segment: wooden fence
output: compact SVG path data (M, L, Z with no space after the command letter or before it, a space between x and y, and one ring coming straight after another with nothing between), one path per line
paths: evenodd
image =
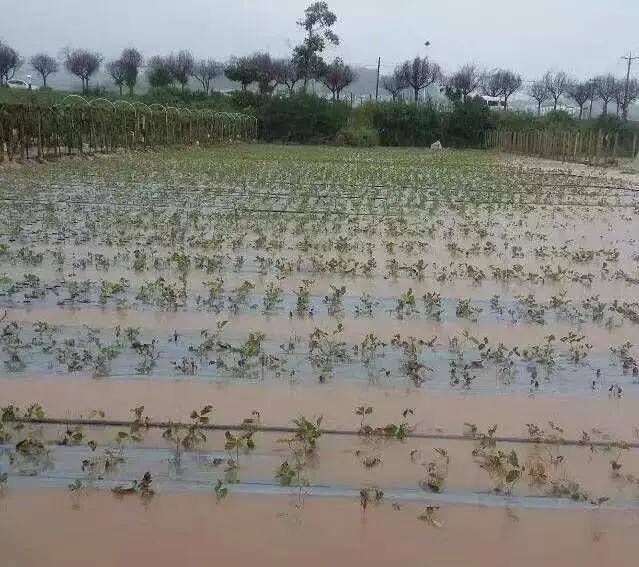
M608 131L537 130L539 131L494 131L486 132L484 139L485 147L509 153L516 153L569 162L579 162L594 165L602 165L614 163L620 158L626 157L632 159L636 156L639 149L639 142L637 134L632 134Z
M0 161L7 159L68 155L79 153L109 152L118 149L129 149L188 144L207 144L231 140L247 141L257 137L257 120L253 116L236 113L221 113L208 110L199 110L121 101L112 102L104 99L95 99L90 102L83 100L51 107L0 104Z

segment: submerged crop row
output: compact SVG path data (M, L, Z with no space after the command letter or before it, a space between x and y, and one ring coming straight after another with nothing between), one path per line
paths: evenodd
M288 428L267 432L262 430L262 415L256 410L231 430L214 427L214 406L208 405L193 410L184 422L155 422L146 415L144 405L132 409L129 421L110 426L102 409L91 413L88 424L46 425L45 409L36 403L23 410L11 404L0 409L0 489L8 490L16 479L27 478L67 482L72 495L109 486L116 496L138 494L144 501L155 495L153 480L173 486L177 483L194 483L222 500L239 484L290 487L300 495L318 485L334 485L341 480L360 491L360 503L364 511L369 503L383 499L385 487L412 487L413 491L441 495L470 493L553 497L587 503L598 506L610 500L626 505L635 505L639 476L632 470L639 465L635 445L609 439L597 428L583 433L579 440L567 440L559 423L526 424L521 439L505 441L497 436L497 424L482 432L475 424L466 423L463 439L420 440L411 436L416 411L406 408L394 423L376 423L374 407L362 406L353 410L360 419L359 429L343 435L322 431L322 418L296 417ZM337 478L334 467L337 458L341 462Z

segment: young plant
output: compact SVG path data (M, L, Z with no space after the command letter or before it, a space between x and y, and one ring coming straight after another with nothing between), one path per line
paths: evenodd
M255 446L253 439L254 430L250 430L238 435L234 435L229 431L225 431L225 449L230 452L235 451L235 458L234 462L235 466L239 468L240 464L240 450L248 451L253 450Z
M442 491L445 485L448 473L448 467L450 462L450 458L446 450L441 448L432 449L434 450L436 456L435 460L422 465L425 467L425 479L418 484L424 489L433 492L438 493Z
M328 307L328 314L332 316L342 312L343 308L342 301L346 293L346 286L337 287L330 284L330 293L324 297L324 302Z
M517 453L513 449L510 453L506 453L498 449L494 437L497 426L492 426L488 431L487 435L479 434L479 445L473 450L473 457L475 461L481 468L487 472L494 485L494 491L497 493L503 492L508 495L511 494L513 488L520 480L525 469L524 465L520 463Z
M216 483L214 486L214 490L217 502L219 503L228 496L229 489L223 485L222 479L217 479Z
M373 413L373 407L369 406L359 406L355 411L356 415L360 416L360 425L359 434L367 434L372 428L366 424L366 418Z
M305 315L309 312L310 296L310 290L315 281L309 280L302 280L302 286L299 286L298 290L296 293L297 298L296 303L296 314L300 317Z
M112 492L116 497L121 498L130 495L137 494L145 504L147 503L152 499L155 494L154 488L151 488L152 482L152 476L150 472L146 472L139 481L135 479L131 485L118 485L112 488Z
M267 284L265 288L263 300L264 312L267 313L271 311L282 301L281 298L283 291L279 284L279 281L272 281Z
M437 518L440 506L427 506L424 511L416 518L431 525L438 528L442 528L443 526L442 522Z
M190 415L191 422L187 425L169 423L162 435L164 439L173 445L174 451L172 462L178 469L181 462L181 456L183 451L190 451L206 442L207 438L202 429L202 425L207 425L210 421L209 415L214 407L207 405L198 411L194 409Z
M360 505L362 509L362 512L366 512L369 503L379 504L383 500L384 496L384 492L377 487L365 487L360 489Z

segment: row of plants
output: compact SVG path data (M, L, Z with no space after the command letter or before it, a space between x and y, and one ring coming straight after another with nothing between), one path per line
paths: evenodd
M53 468L60 448L75 449L64 453L66 459L80 459L73 468L78 476L68 485L75 504L79 505L78 496L107 485L116 497L137 495L147 504L156 494L152 479L168 467L171 477L182 481L188 478L187 469L206 471L200 478L219 502L228 497L235 484L254 481L250 455L270 439L264 437L260 412L256 410L233 430L225 430L219 451L209 436L214 425L212 404L193 410L186 421L157 424L145 414L145 406L141 405L130 410L130 420L108 430L98 425L106 417L104 410L96 410L89 416L93 425L85 427L80 420L61 428L51 438L50 427L42 424L46 417L44 408L37 402L23 410L15 405L0 407L0 463L5 469L0 474L0 490L5 491L10 487L10 476L46 476ZM610 496L593 496L573 473L568 474L567 458L580 463L607 462L609 487L615 487L619 493L612 500L622 498L625 487L632 490L639 486L639 475L628 471L625 461L631 460L633 449L624 441L607 439L596 429L584 433L579 440L567 440L563 427L552 421L545 426L532 423L526 425L527 435L507 444L497 436L498 425L491 425L485 433L473 423L464 423L464 445L473 444L468 458L484 472L483 482L489 482L490 492L509 497L523 481L529 483L523 494L564 498L597 506L611 500ZM354 447L350 452L366 478L373 479L384 462L384 450L397 457L406 445L406 465L419 474L414 485L429 494L455 493L458 489L448 479L455 466L467 466L466 461L458 464L447 447L435 446L430 453L416 447L412 437L414 409L403 410L399 422L374 425L374 407L363 405L353 411L361 419ZM272 472L271 483L292 489L302 499L316 481L323 437L332 437L322 430L322 416L310 419L299 415L288 428L281 428L286 435L276 440L273 452L281 462ZM123 476L135 474L136 461L150 438L153 445L157 429L168 450L167 457L127 484L119 484ZM359 502L364 513L370 504L379 504L386 496L381 488L370 480L359 489ZM440 527L428 517L420 518Z
M606 391L618 397L623 393L622 385L639 384L639 370L632 343L627 342L609 347L608 357L577 331L570 331L564 336L549 335L535 345L508 345L485 336L474 336L467 331L440 341L437 336L425 338L395 334L390 340L368 331L359 341L345 340L343 323L331 328L314 327L305 338L293 332L285 341L269 339L263 331L250 331L244 336L229 332L226 321L218 321L216 328L203 330L198 333L172 331L167 338L132 327L107 329L59 327L44 321L35 322L30 329L14 321L4 325L0 337L5 371L15 374L29 370L88 374L94 377L137 375L164 376L168 375L244 379L287 379L296 382L315 375L321 384L347 371L349 379L364 378L375 381L401 378L410 380L415 386L446 386L469 390L476 387L487 388L486 380L494 379L497 387L555 388L558 382L572 388Z

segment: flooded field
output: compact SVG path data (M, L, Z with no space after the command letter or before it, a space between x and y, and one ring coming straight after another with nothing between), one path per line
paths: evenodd
M3 502L0 529L3 539L3 552L15 561L12 565L42 565L51 560L51 550L55 548L59 563L71 567L86 565L87 558L97 567L128 563L133 556L137 564L167 567L180 563L201 564L214 560L223 564L279 566L301 564L316 566L358 564L381 566L390 564L411 565L427 562L439 565L488 565L510 567L515 557L518 564L526 567L575 565L590 567L612 564L626 567L635 565L637 516L631 512L612 514L605 511L559 510L550 515L542 510L451 506L437 512L441 529L417 518L424 514L424 507L413 503L369 508L364 515L357 506L343 499L306 499L301 505L296 498L237 496L233 505L216 506L213 496L205 498L191 494L167 494L145 507L134 501L118 501L109 495L94 493L80 501L78 510L73 510L66 503L68 496L59 490L11 494ZM24 533L35 531L40 535L25 542ZM60 540L73 537L73 544L61 545ZM48 520L53 514L58 519L52 527Z
M634 179L586 169L561 169L476 151L368 150L240 145L209 150L168 150L0 169L0 544L14 565L40 565L52 541L72 535L77 543L60 549L57 564L81 565L106 545L101 533L116 519L118 548L142 541L152 552L137 563L156 566L180 560L159 542L179 538L195 557L217 556L229 562L292 565L306 557L328 546L331 563L414 564L418 556L445 564L511 565L513 553L520 565L630 565L639 511L639 367L636 359L639 316L639 187ZM41 541L28 536L54 512L60 516ZM248 545L241 534L258 534ZM531 543L543 536L543 550Z

